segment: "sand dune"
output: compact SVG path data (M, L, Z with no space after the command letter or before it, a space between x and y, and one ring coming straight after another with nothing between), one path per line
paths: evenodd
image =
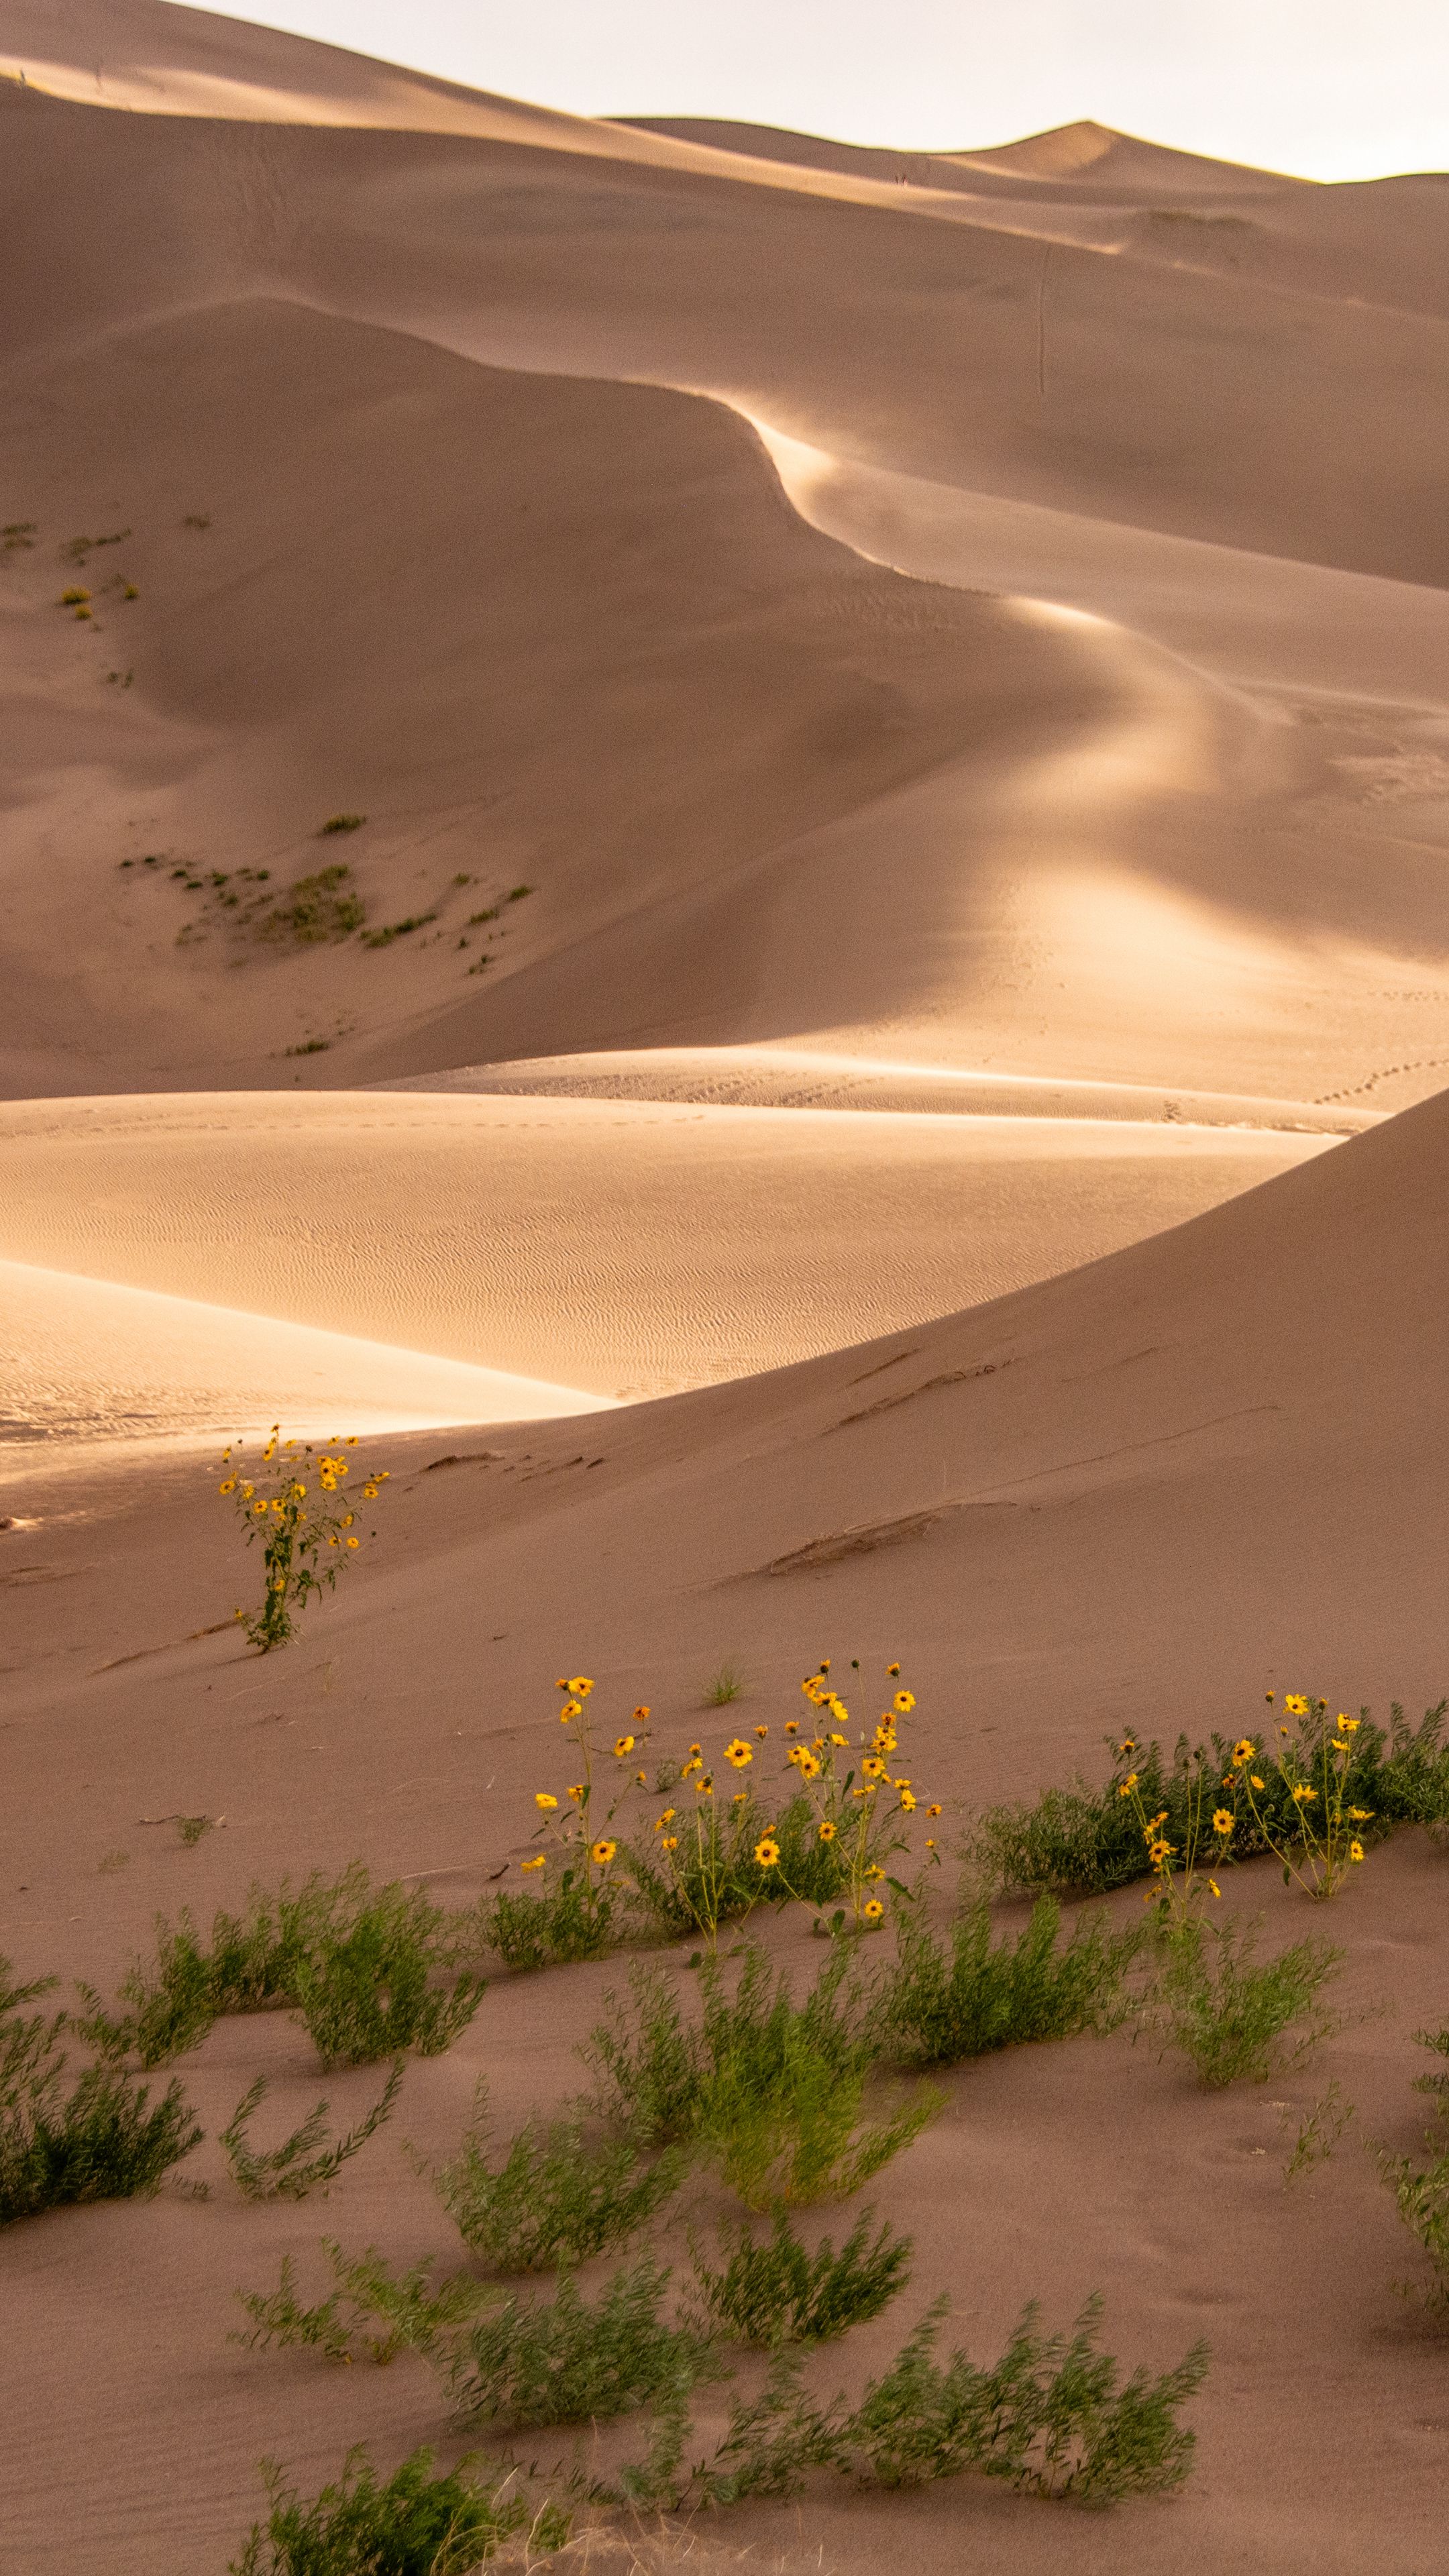
M25 1893L13 1901L6 1937L26 1962L93 1966L98 1945L121 1951L154 1905L234 1894L251 1874L362 1849L451 1893L469 1892L525 1829L537 1767L549 1758L551 1672L585 1651L607 1708L649 1692L667 1742L699 1731L701 1679L722 1650L745 1656L749 1719L792 1706L801 1659L910 1653L919 1773L950 1800L1010 1794L1062 1777L1108 1727L1145 1731L1250 1722L1263 1688L1319 1680L1350 1704L1434 1690L1442 1670L1442 1574L1437 1505L1446 1381L1440 1362L1449 1104L1435 1101L1242 1198L1064 1280L783 1374L618 1412L591 1425L591 1471L568 1427L496 1433L490 1459L430 1468L437 1442L395 1441L389 1535L307 1641L266 1671L237 1661L230 1639L191 1640L233 1577L221 1525L199 1513L195 1473L167 1464L125 1484L93 1476L69 1506L24 1534L25 1561L65 1593L30 1582L10 1594L18 1670L2 1684L31 1722L15 1734ZM892 2210L933 2238L932 2283L948 2280L978 2341L1000 2337L1028 2280L1051 2314L1103 2289L1118 2345L1165 2359L1183 2350L1211 2304L1214 2343L1229 2355L1194 2406L1202 2451L1193 2485L1167 2509L1175 2545L1305 2576L1324 2561L1315 2500L1335 2497L1335 2548L1360 2554L1386 2522L1411 2543L1437 2526L1438 2453L1405 2447L1399 2429L1422 2402L1424 2348L1387 2281L1404 2262L1366 2161L1343 2159L1320 2184L1357 2253L1324 2306L1321 2203L1298 2209L1281 2182L1280 2111L1257 2095L1206 2096L1124 2040L1013 2053L975 2071L950 2116L892 2175ZM426 2372L335 2373L225 2353L237 2277L274 2273L279 2244L311 2264L317 2223L161 2204L69 2221L69 2261L18 2248L13 2326L36 2358L16 2399L13 2458L48 2462L124 2576L214 2556L252 2510L251 2464L286 2413L286 2456L314 2487L362 2432L394 2456L438 2426ZM1334 1925L1355 1955L1345 1999L1370 2015L1291 2083L1291 2112L1331 2073L1396 2137L1401 2131L1413 2029L1440 2008L1443 1857L1411 1842L1376 1856ZM538 2021L539 1986L524 1980L487 1999L488 2019L437 2070L418 2070L410 2129L440 2152L485 2064L505 2121L570 2087L569 2049L596 2012L609 1966L570 1987L571 2020ZM963 2530L1021 2576L1154 2567L1161 2560L1159 2513L1071 2521L969 2487L912 2515L913 2545L929 2569L959 2566ZM409 2167L385 2154L342 2183L329 2223L410 2258L436 2243L437 2224ZM117 2356L135 2265L173 2264L175 2287L129 2369L97 2367L76 2387L75 2342ZM899 2543L899 2499L820 2507L819 2530L844 2568ZM257 2059L248 2026L229 2025L187 2080L213 2122ZM1351 2404L1367 2456L1394 2463L1391 2491L1341 2483L1328 2426ZM176 1847L134 1818L202 1807L228 1819L181 1875ZM309 2107L294 2037L263 2035L281 2104ZM46 1767L62 1729L86 1797L57 1814ZM1303 1912L1253 1872L1242 1899L1300 1935ZM13 2513L40 2570L64 2563L23 2490ZM77 1868L128 1851L77 1923L70 1894ZM161 1607L138 1596L153 1552L174 1546L179 1578ZM1287 2457L1241 2440L1245 2410L1291 2429Z
M1119 1083L1086 1083L1041 1076L1000 1075L953 1066L882 1062L860 1055L830 1055L813 1048L659 1048L549 1057L455 1069L444 1075L404 1078L380 1090L687 1102L708 1105L975 1116L995 1120L1040 1117L1060 1122L1105 1120L1342 1136L1376 1123L1381 1113L1365 1109Z
M339 1424L360 1432L405 1430L423 1424L529 1419L587 1412L608 1399L310 1327L0 1260L0 1382L5 1389L0 1429L0 1487L24 1495L46 1476L74 1473L76 1444L124 1443L130 1461L161 1446L214 1446L220 1437L264 1431L267 1398L297 1437L329 1437Z
M808 1664L911 1660L914 1757L950 1819L1096 1763L1103 1733L1238 1730L1283 1685L1420 1705L1443 1690L1443 1285L1449 1238L1449 528L1441 507L1449 184L1433 175L1340 190L1212 163L1087 122L999 147L894 155L694 118L576 119L149 0L0 0L0 732L4 738L0 1027L0 1702L10 1762L0 1946L21 1972L114 1980L152 1921L355 1857L467 1900L530 1847L559 1670L594 1673L604 1708L651 1704L665 1750L692 1741L721 1659L741 1667L748 1723L775 1723ZM727 2538L862 2576L906 2543L929 2576L1145 2576L1169 2549L1253 2576L1438 2564L1444 2482L1426 2346L1389 2286L1406 2256L1369 2159L1351 2153L1286 2195L1284 2129L1337 2081L1368 2135L1412 2143L1414 2034L1444 2015L1443 1854L1402 1835L1340 1900L1348 2025L1284 2093L1207 2096L1126 2036L1011 2052L952 2078L947 2113L888 2174L890 2206L978 2352L1036 2295L1054 2324L1102 2289L1115 2350L1161 2367L1211 2330L1195 2481L1176 2501L1087 2518L973 2482L746 2514ZM314 2489L360 2437L389 2461L449 2431L421 2364L349 2371L227 2344L236 2294L335 2233L408 2262L440 2245L432 2195L387 2133L344 2171L327 2210L241 2203L213 2137L259 2068L279 2124L317 2099L309 2050L282 2017L221 2026L181 2070L206 2120L208 2201L173 2194L7 2230L6 2533L18 2576L194 2576L236 2554L272 2452ZM285 1409L293 1428L377 1428L393 1472L375 1546L286 1654L256 1662L235 1635L236 1532L197 1448ZM406 2135L429 2153L454 2147L480 2072L502 2128L563 2101L616 1963L495 1983L464 2042L407 2074ZM1301 1938L1303 1909L1249 1868L1227 1902ZM820 1948L787 1917L768 1937L810 1974ZM851 2341L878 2366L895 2318Z
M768 1368L934 1315L1111 1249L1285 1169L1332 1141L1323 1134L1094 1120L971 1118L497 1095L215 1095L14 1105L0 1114L5 1189L0 1256L379 1341L611 1397L641 1397ZM480 1388L473 1418L493 1418Z

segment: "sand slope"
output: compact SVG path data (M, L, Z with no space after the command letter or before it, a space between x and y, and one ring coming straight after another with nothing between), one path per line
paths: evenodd
M786 1372L599 1419L586 1458L568 1426L495 1434L490 1456L438 1470L439 1443L396 1442L388 1538L290 1656L258 1669L223 1638L186 1643L232 1578L227 1529L199 1511L198 1469L73 1487L71 1510L2 1540L33 1571L11 1591L22 1882L4 1929L23 1965L93 1963L141 1934L150 1905L234 1894L249 1873L368 1855L466 1894L526 1831L533 1787L553 1759L552 1670L582 1660L612 1709L649 1692L668 1744L701 1731L700 1685L723 1650L747 1659L750 1719L779 1720L807 1660L909 1654L919 1775L968 1804L1065 1774L1105 1730L1251 1723L1268 1683L1422 1700L1443 1671L1436 1507L1446 1388L1439 1360L1449 1106L1433 1101L1182 1228L972 1313ZM1415 2434L1429 2353L1389 2282L1405 2257L1368 2162L1345 2150L1305 2202L1283 2194L1281 2109L1252 2091L1212 2100L1122 2040L1016 2053L958 2079L947 2118L891 2175L891 2210L931 2239L930 2286L948 2280L972 2341L997 2341L1028 2287L1060 2315L1101 2286L1119 2349L1166 2362L1206 2324L1219 2362L1194 2414L1203 2442L1194 2485L1165 2508L1070 2522L976 2487L808 2508L807 2526L841 2568L874 2565L905 2528L927 2568L958 2566L964 2537L1009 2571L1146 2569L1169 2539L1233 2569L1349 2567L1378 2531L1431 2565L1439 2449ZM439 2429L432 2383L409 2364L376 2376L226 2351L233 2287L272 2278L282 2249L314 2265L316 2221L171 2201L23 2232L10 2277L36 2359L18 2396L16 2455L65 2479L70 2528L97 2532L118 2569L188 2569L245 2524L255 2453L277 2443L315 2484L359 2432L395 2453ZM1292 2120L1333 2072L1380 2136L1413 2137L1412 2030L1440 2010L1444 1857L1410 1840L1377 1857L1333 1920L1354 1954L1345 2002L1376 2009L1284 2094ZM445 2150L483 2064L505 2120L577 2081L569 2048L594 2016L609 1970L499 1988L460 2050L410 2077L409 2133ZM438 2222L411 2168L382 2147L329 2204L327 2226L410 2258L439 2244ZM290 2117L310 2106L305 2054L292 2034L229 2026L186 2074L211 2120L231 2106L262 2045ZM140 1594L140 1570L183 1526L193 1533L164 1616ZM134 1820L180 1808L227 1816L194 1856ZM66 2563L26 2484L14 2507L29 2570ZM129 2302L142 2261L169 2282L134 2364ZM68 2444L53 2434L62 2355L80 2344L97 2360L67 2412ZM1257 1871L1233 1895L1297 1936L1306 1922ZM38 1789L62 1731L84 1781L59 1804ZM1350 2405L1375 2474L1341 2478L1339 2417ZM1285 2427L1287 2451L1242 2443L1244 2410ZM1323 2228L1356 2249L1344 2276L1323 2280ZM96 1892L73 1922L78 1868ZM891 2347L884 2327L851 2368Z

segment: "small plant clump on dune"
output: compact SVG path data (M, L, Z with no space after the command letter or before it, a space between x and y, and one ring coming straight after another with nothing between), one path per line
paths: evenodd
M438 2194L470 2249L496 2273L515 2274L586 2261L633 2234L679 2189L688 2159L676 2146L646 2162L628 2140L611 2139L589 2146L580 2120L564 2120L541 2126L530 2119L499 2161L489 2155L486 2084L479 2082L473 2119L457 2153L433 2177Z
M350 833L360 828L367 819L363 814L340 812L329 817L319 829L318 838Z
M1427 2258L1432 2276L1426 2284L1398 2284L1406 2295L1417 2295L1432 2313L1449 2315L1449 2068L1442 2068L1415 2079L1416 2089L1435 2097L1435 2121L1424 2137L1425 2155L1420 2158L1380 2152L1380 2170L1394 2197L1399 2216ZM1435 2033L1419 2032L1419 2042L1443 2059L1449 2060L1449 2027Z
M349 865L335 863L295 880L281 900L253 919L250 925L255 938L273 943L303 946L343 941L362 929L366 918L365 906L355 886Z
M641 1972L633 1979L633 2015L619 2011L595 2032L585 2057L601 2080L597 2108L643 2146L687 2141L755 2211L853 2193L912 2140L940 2106L940 2097L927 2087L869 2117L866 2098L877 2055L875 2039L862 2025L859 1991L844 1987L844 1954L833 1960L802 2006L796 2006L784 1975L772 1983L767 1959L751 1950L731 1995L715 1960L701 1967L702 2015L697 2026L685 2026L674 1989L660 1973Z
M138 1959L122 1981L119 1993L130 2011L110 2014L92 1986L79 1987L87 2011L74 2024L80 2035L106 2062L119 2063L133 2056L149 2070L198 2045L218 2018L296 2007L300 1964L325 1942L350 1929L369 1900L368 1873L357 1863L330 1882L315 1874L294 1891L285 1882L275 1898L254 1888L243 1915L217 1911L207 1942L184 1911L174 1930L165 1917L156 1918L157 1954L153 1969Z
M433 1983L444 1917L421 1892L389 1887L361 1907L346 1930L328 1926L295 1964L294 1989L298 2010L326 2069L372 2063L407 2052L427 2057L441 2054L471 2021L487 1988L484 1978L460 1971L449 1989Z
M276 2466L269 2466L270 2511L266 2523L255 2525L240 2558L230 2562L229 2576L472 2576L510 2535L526 2533L539 2555L546 2555L568 2538L568 2517L550 2506L538 2514L502 2474L491 2487L474 2481L463 2467L434 2474L432 2453L419 2448L387 2480L378 2479L364 2448L349 2453L340 2481L325 2486L310 2504L285 2485Z
M990 1915L984 1904L973 1908L953 1925L945 1950L921 1924L905 1918L899 1923L897 1964L886 1974L877 1998L881 2050L899 2064L926 2068L952 2064L1001 2048L1116 2028L1132 2009L1122 1981L1143 1947L1143 1934L1135 1928L1116 1934L1101 1917L1079 1922L1067 1942L1059 1947L1060 1909L1052 1895L1041 1896L1021 1936L992 1944Z
M250 1617L240 1607L234 1612L252 1643L264 1654L287 1642L295 1632L295 1613L322 1590L331 1588L362 1542L355 1511L338 1505L352 1466L344 1451L357 1445L355 1438L330 1443L314 1460L313 1444L282 1439L275 1424L262 1450L256 1478L248 1478L242 1471L240 1440L222 1454L225 1472L217 1491L234 1505L249 1545L262 1541L264 1562L264 1594L261 1609ZM367 1470L361 1480L359 1499L375 1502L391 1471Z
M867 2209L837 2252L827 2237L812 2252L800 2241L784 2208L775 2208L770 2236L760 2243L747 2222L719 2230L723 2268L714 2271L695 2253L695 2279L713 2330L748 2345L768 2350L784 2342L811 2344L833 2339L879 2313L909 2282L913 2240L895 2234L886 2223L872 2236L874 2212Z
M1182 1735L1169 1764L1159 1743L1115 1742L1113 1770L1102 1789L1047 1790L1033 1803L989 1810L977 1827L977 1854L999 1886L1103 1894L1151 1872L1131 1791L1139 1791L1141 1809L1159 1818L1162 1835L1195 1864L1219 1866L1271 1851L1312 1895L1331 1895L1375 1841L1400 1825L1449 1823L1449 1744L1442 1739L1449 1702L1437 1704L1414 1729L1396 1702L1385 1730L1366 1712L1328 1724L1327 1702L1294 1692L1284 1698L1266 1759L1254 1733L1194 1747ZM1220 1813L1230 1821L1220 1833L1212 1822Z
M168 2170L200 2143L202 2132L176 2081L157 2100L131 2076L103 2066L90 2066L66 2089L67 2056L61 2045L66 2015L21 2017L10 2010L0 2025L0 2226L62 2206L153 2194ZM0 2011L35 1999L52 1981L22 1987L9 1986L8 1962L0 1961Z
M1196 1914L1162 1927L1157 1978L1145 2009L1164 2041L1189 2057L1204 2088L1217 2089L1243 2079L1258 2083L1301 2063L1326 2038L1342 2027L1341 2016L1318 2005L1319 1993L1341 1964L1342 1952L1312 1941L1300 1942L1265 1960L1257 1959L1254 1927L1211 1923Z
M553 2299L535 2302L508 2295L457 2341L446 2361L446 2383L455 2411L464 2423L521 2429L614 2418L649 2405L687 2373L692 2383L715 2370L708 2343L686 2326L673 2326L662 2312L671 2275L668 2269L647 2253L613 2273L591 2303L568 2272L561 2273Z
M326 2188L347 2161L360 2150L390 2116L403 2077L403 2060L397 2059L381 2096L355 2128L334 2142L327 2136L327 2101L319 2102L305 2121L278 2146L267 2151L253 2148L249 2134L251 2121L269 2090L265 2076L258 2076L242 2098L220 2138L232 2177L245 2198L256 2201L276 2199L301 2200L317 2187Z

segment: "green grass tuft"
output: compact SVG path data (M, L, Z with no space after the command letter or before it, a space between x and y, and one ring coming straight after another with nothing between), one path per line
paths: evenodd
M479 2085L473 2122L456 2156L433 2176L440 2197L468 2246L495 2272L515 2274L582 2262L627 2239L675 2193L687 2170L687 2156L678 2148L667 2148L653 2163L641 2161L635 2146L618 2139L587 2146L581 2122L527 2123L499 2161L489 2156L485 2085Z
M468 2576L494 2556L501 2541L534 2525L529 2535L541 2555L562 2545L568 2535L568 2518L549 2507L541 2519L506 2477L491 2487L474 2483L465 2467L434 2475L432 2453L419 2448L387 2479L380 2482L363 2448L349 2453L340 2481L325 2487L310 2504L284 2485L274 2466L267 2474L272 2506L266 2523L255 2525L240 2559L230 2562L229 2576Z
M837 2254L830 2239L823 2239L812 2253L799 2241L783 2208L775 2209L770 2237L758 2244L748 2223L719 2231L724 2268L714 2272L695 2254L695 2277L714 2329L731 2338L765 2350L784 2342L816 2343L831 2339L879 2313L909 2282L912 2239L894 2234L887 2223L872 2237L873 2211L865 2211Z
M328 1927L297 1961L293 1978L298 2009L326 2069L373 2062L409 2051L424 2056L440 2055L471 2021L486 1989L486 1980L464 1971L447 1991L432 1984L437 1939L446 1918L421 1892L388 1887L363 1906L345 1932Z
M672 2326L661 2313L671 2273L647 2254L614 2272L591 2305L568 2274L562 2274L552 2300L532 2302L509 2295L455 2343L446 2366L446 2380L455 2409L464 2421L521 2428L610 2419L646 2406L678 2382L682 2366L692 2379L708 2372L708 2348L689 2328Z
M1059 1948L1060 1909L1053 1896L1041 1896L1021 1936L992 1944L990 1914L982 1904L955 1924L945 1950L922 1925L907 1917L899 1924L897 1961L877 1991L880 2051L900 2064L924 2068L951 2064L1004 2047L1111 2029L1127 2016L1123 1977L1147 1936L1136 1928L1116 1934L1101 1916L1078 1922L1066 1944Z
M233 2179L248 2200L304 2199L313 2188L324 2188L389 2118L402 2082L403 2060L396 2060L382 2094L355 2129L331 2143L326 2126L327 2102L321 2101L303 2124L276 2148L266 2151L253 2150L248 2137L250 2122L269 2090L265 2076L258 2076L240 2102L220 2138Z
M1338 1970L1343 1952L1312 1940L1302 1941L1263 1961L1256 1957L1256 1932L1229 1922L1219 1927L1189 1915L1159 1932L1157 1977L1145 2010L1165 2042L1190 2058L1205 2089L1219 2089L1241 2079L1259 2083L1301 2062L1342 2024L1340 2017L1316 2004L1322 1987Z

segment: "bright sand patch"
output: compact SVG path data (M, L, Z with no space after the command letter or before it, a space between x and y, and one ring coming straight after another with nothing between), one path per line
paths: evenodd
M0 1112L4 1192L0 1256L339 1331L609 1396L649 1395L764 1369L936 1315L1114 1249L1303 1161L1333 1140L1319 1135L1084 1119L951 1117L537 1097L338 1093L221 1095L12 1104Z

